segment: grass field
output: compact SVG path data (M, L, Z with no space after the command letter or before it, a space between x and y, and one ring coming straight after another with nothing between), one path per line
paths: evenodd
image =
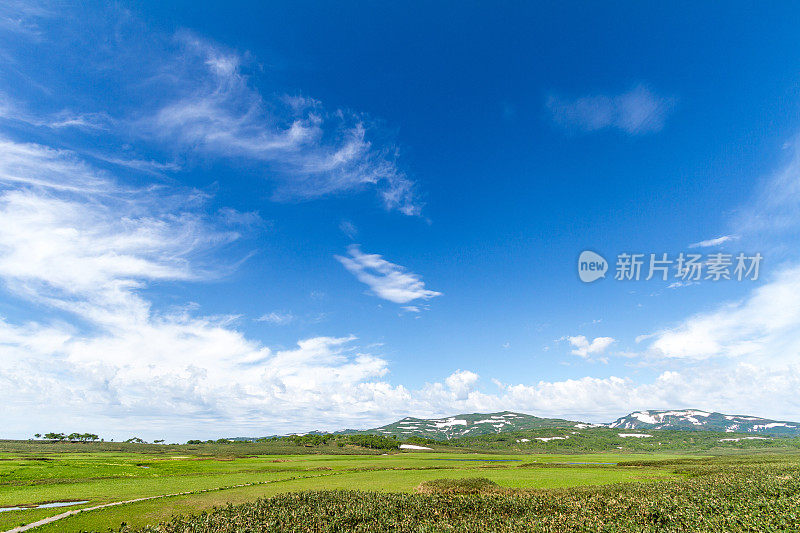
M615 463L632 457L624 454L542 455L510 455L463 453L363 453L361 449L348 450L357 454L305 453L285 454L289 451L308 451L296 447L278 451L285 453L262 453L276 450L253 444L174 446L55 444L7 443L0 447L0 508L66 500L89 500L83 505L55 509L30 509L0 512L0 531L76 508L132 499L190 491L194 493L169 497L84 513L36 530L45 531L106 530L121 524L142 525L166 519L176 513L194 512L230 502L237 503L291 491L330 489L411 492L422 482L444 478L485 477L506 488L551 488L660 479L675 475L659 467L615 467L611 465L566 463ZM672 455L648 455L657 458L676 457Z
M69 510L144 497L181 494L81 513L34 530L47 532L107 531L125 524L134 528L170 520L175 514L193 514L229 504L250 504L257 499L301 491L367 491L373 493L413 493L421 484L438 480L458 480L466 478L485 478L501 489L517 495L540 489L554 490L605 485L625 486L684 481L704 468L720 468L719 464L734 465L751 456L712 457L687 454L654 453L524 454L475 453L466 450L450 451L444 447L433 452L382 453L358 448L321 447L313 449L295 446L282 448L256 443L166 446L99 443L95 444L0 442L0 508L67 500L88 500L85 504L55 509L29 509L0 512L0 532ZM791 467L800 463L798 456L784 452L780 460ZM387 494L389 507L400 501Z
M534 532L551 533L574 532L705 532L794 532L800 530L800 477L797 466L786 463L783 457L773 463L749 464L718 463L712 467L683 465L687 470L685 477L646 483L633 483L566 489L510 491L495 487L489 480L474 480L458 483L439 482L427 485L434 491L426 494L327 491L286 494L237 506L226 506L207 513L183 517L142 528L122 528L127 533L229 533L249 531L382 532Z

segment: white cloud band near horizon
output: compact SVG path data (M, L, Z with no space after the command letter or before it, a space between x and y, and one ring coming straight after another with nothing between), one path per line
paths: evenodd
M551 381L523 378L487 392L476 369L463 368L440 380L414 387L389 381L390 364L383 356L359 348L353 335L302 338L295 347L275 349L240 332L236 317L206 317L191 308L170 312L158 311L140 290L152 282L201 281L210 274L198 259L240 237L220 224L231 215L216 221L198 214L193 191L165 190L161 193L124 188L71 153L5 140L9 161L0 161L0 279L15 298L44 309L37 321L0 322L0 400L12 438L43 431L78 427L118 438L135 434L149 438L183 438L374 426L411 414L433 416L456 413L511 410L590 421L608 421L634 410L654 408L699 408L788 419L798 410L800 309L793 299L800 274L794 267L774 275L742 302L728 303L650 336L641 357L654 367L667 361L683 361L677 369L663 370L651 381L615 375ZM416 275L378 255L362 253L355 245L341 261L379 296L399 303L436 297ZM580 357L604 353L614 338L576 336L568 340Z
M136 45L119 56L142 66L142 91L163 90L146 108L132 107L112 116L103 109L64 110L42 115L27 112L23 102L0 102L3 119L50 131L104 132L116 147L130 137L176 158L163 162L140 159L136 150L106 154L0 138L0 280L9 305L27 309L14 320L0 315L0 403L4 408L4 437L26 438L36 432L55 430L91 431L106 436L180 439L373 426L405 417L511 410L590 421L608 421L635 410L658 408L696 408L790 420L800 409L800 310L796 301L800 268L788 262L739 300L720 304L648 335L631 371L556 380L516 371L513 383L499 382L484 368L463 368L431 376L428 383L392 383L390 361L367 340L364 348L350 331L308 336L283 345L246 335L238 316L217 316L190 305L164 309L149 297L146 289L156 283L201 283L225 270L218 253L242 237L232 223L253 217L230 209L217 218L202 211L205 193L169 185L167 181L140 188L126 186L96 160L139 171L171 172L186 164L187 153L217 161L238 159L259 170L268 165L278 198L304 198L374 187L387 208L417 216L421 207L413 193L414 183L401 171L392 142L380 142L381 133L364 114L326 106L309 97L280 94L273 99L253 78L246 57L184 31L174 36L145 34L153 56L136 56ZM622 94L550 99L548 106L555 121L565 129L586 132L615 129L634 136L661 131L676 102L639 85ZM417 313L442 293L427 288L420 275L355 245L337 259L378 297ZM749 213L733 231L748 243L767 229L796 230L799 221L798 157L767 184ZM580 336L570 337L573 354L586 358L606 353L615 338ZM34 25L0 17L21 38L35 39L42 47L56 45ZM142 45L140 36L119 24L120 43ZM263 314L266 324L289 320L287 312ZM124 61L105 71L108 77L131 66ZM342 230L352 238L357 234L347 225Z

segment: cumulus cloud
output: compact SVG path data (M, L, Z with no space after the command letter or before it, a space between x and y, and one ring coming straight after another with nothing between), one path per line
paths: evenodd
M477 382L479 378L478 374L467 370L458 370L445 379L445 384L454 395L457 400L462 400L468 398L469 393L475 390Z
M537 413L545 413L600 422L607 422L635 410L644 409L699 408L728 413L744 413L789 420L797 417L800 400L795 392L800 385L800 366L794 363L765 367L738 362L735 366L692 368L680 371L665 371L649 382L637 382L629 378L613 376L605 378L590 377L532 384L504 385L498 397L507 408Z
M357 420L362 414L375 412L388 397L394 405L406 393L379 380L388 370L382 358L355 350L352 337L320 337L301 340L296 347L274 350L245 336L235 328L237 317L194 315L190 307L174 312L158 312L141 292L151 282L203 280L210 272L200 267L204 253L238 238L238 234L216 230L210 221L191 211L192 201L176 199L192 192L125 189L67 153L54 152L42 146L5 144L16 161L27 154L26 164L0 166L0 279L16 298L42 307L40 322L11 323L0 317L0 398L12 428L29 428L33 408L40 414L39 421L55 415L62 423L88 417L95 428L102 419L107 431L123 427L167 431L183 419L198 427L227 420L232 428L246 425L251 431L268 420L280 427L280 421L301 418L308 420ZM67 182L76 185L66 190L49 176L57 167ZM78 187L84 176L88 187Z
M637 135L657 132L661 130L669 114L675 106L675 99L656 95L645 86L639 85L626 92L618 95L599 95L585 96L574 99L563 98L559 96L549 96L546 105L555 123L568 130L584 132L592 132L610 128L617 129L632 135Z
M376 296L395 303L404 304L417 300L428 300L442 294L425 288L425 284L418 275L408 271L403 267L383 259L381 255L363 253L358 245L354 244L348 247L348 256L334 256L338 261L361 282L367 285Z
M574 348L571 353L586 359L593 355L599 355L605 352L608 347L615 342L615 339L611 337L597 337L590 341L588 338L583 335L564 337Z

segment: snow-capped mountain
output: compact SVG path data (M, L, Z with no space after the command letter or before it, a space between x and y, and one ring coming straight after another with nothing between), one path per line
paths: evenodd
M612 428L629 429L649 429L695 430L716 431L735 433L760 433L781 436L800 436L800 423L796 422L777 421L753 416L731 415L692 409L685 410L659 410L637 411L618 419L608 426Z
M347 434L366 433L385 435L394 435L401 439L412 437L423 437L438 440L446 440L463 437L542 429L567 429L571 431L588 430L595 428L606 428L622 430L674 430L711 431L741 434L762 434L777 437L800 437L800 422L779 421L752 416L731 415L694 409L678 410L650 410L633 412L609 424L591 424L554 418L545 418L509 411L485 414L477 413L457 415L443 418L427 419L408 417L388 425L366 430L346 430L338 432ZM622 436L640 436L637 434L625 434Z
M571 428L576 426L576 422L559 419L544 418L513 412L506 411L497 413L483 414L478 413L458 415L445 418L433 419L424 419L407 417L397 422L366 431L384 435L395 435L400 438L405 438L413 436L444 440L461 437L524 430L548 428Z

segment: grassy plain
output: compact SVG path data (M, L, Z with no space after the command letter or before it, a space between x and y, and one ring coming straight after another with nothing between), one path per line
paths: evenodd
M414 494L419 488L458 485L458 480L487 479L486 483L497 488L492 494L471 494L473 510L488 513L486 520L497 520L504 515L510 525L534 519L548 524L547 509L557 509L564 520L581 521L557 502L572 501L577 507L617 509L600 520L629 520L623 516L623 506L641 520L638 504L656 510L651 513L681 516L681 506L707 513L708 507L736 511L752 521L755 511L735 497L735 490L761 490L747 497L765 509L800 508L800 455L793 448L695 450L694 453L604 451L600 453L521 453L519 449L470 449L439 444L434 451L397 452L333 445L306 447L282 442L183 445L44 443L43 442L0 441L0 508L66 500L88 500L85 504L56 509L26 509L0 512L0 532L73 509L146 497L164 497L81 513L35 529L36 532L109 531L118 528L135 529L158 523L171 524L147 531L235 531L255 527L252 520L305 528L306 521L320 531L337 522L334 516L401 522L408 531L448 528L430 517L449 516L457 530L467 531L480 525L458 494ZM296 514L286 515L281 505L298 505ZM407 522L398 513L406 509L416 518ZM229 504L241 505L236 511L220 511ZM212 530L196 520L211 520ZM794 524L791 512L782 518ZM446 509L432 509L431 505L446 505ZM206 510L205 518L191 518ZM381 508L364 507L363 501Z
M248 443L168 446L102 443L98 444L0 442L0 508L66 500L89 500L86 504L56 509L30 509L0 512L0 531L77 508L144 497L190 492L183 494L82 513L35 530L66 532L86 530L106 531L125 523L134 527L166 520L176 513L193 513L229 503L241 503L288 492L310 490L356 490L382 492L413 492L421 483L432 480L483 477L509 489L545 489L663 479L679 475L659 466L619 466L587 463L614 463L644 456L618 453L584 454L528 454L473 453L462 449L456 453L443 447L435 452L377 452L358 448L318 447L313 449L279 444ZM673 454L647 454L650 459L676 459Z
M426 484L424 494L335 491L289 493L236 506L221 507L211 512L181 517L142 528L121 528L124 533L189 533L282 532L286 531L403 533L432 532L530 532L553 533L578 532L640 533L733 532L795 532L800 530L800 469L795 458L783 456L742 463L731 457L708 464L678 461L683 476L649 483L628 483L567 489L533 490L511 490L498 487L489 480L467 479L457 483L443 480Z

